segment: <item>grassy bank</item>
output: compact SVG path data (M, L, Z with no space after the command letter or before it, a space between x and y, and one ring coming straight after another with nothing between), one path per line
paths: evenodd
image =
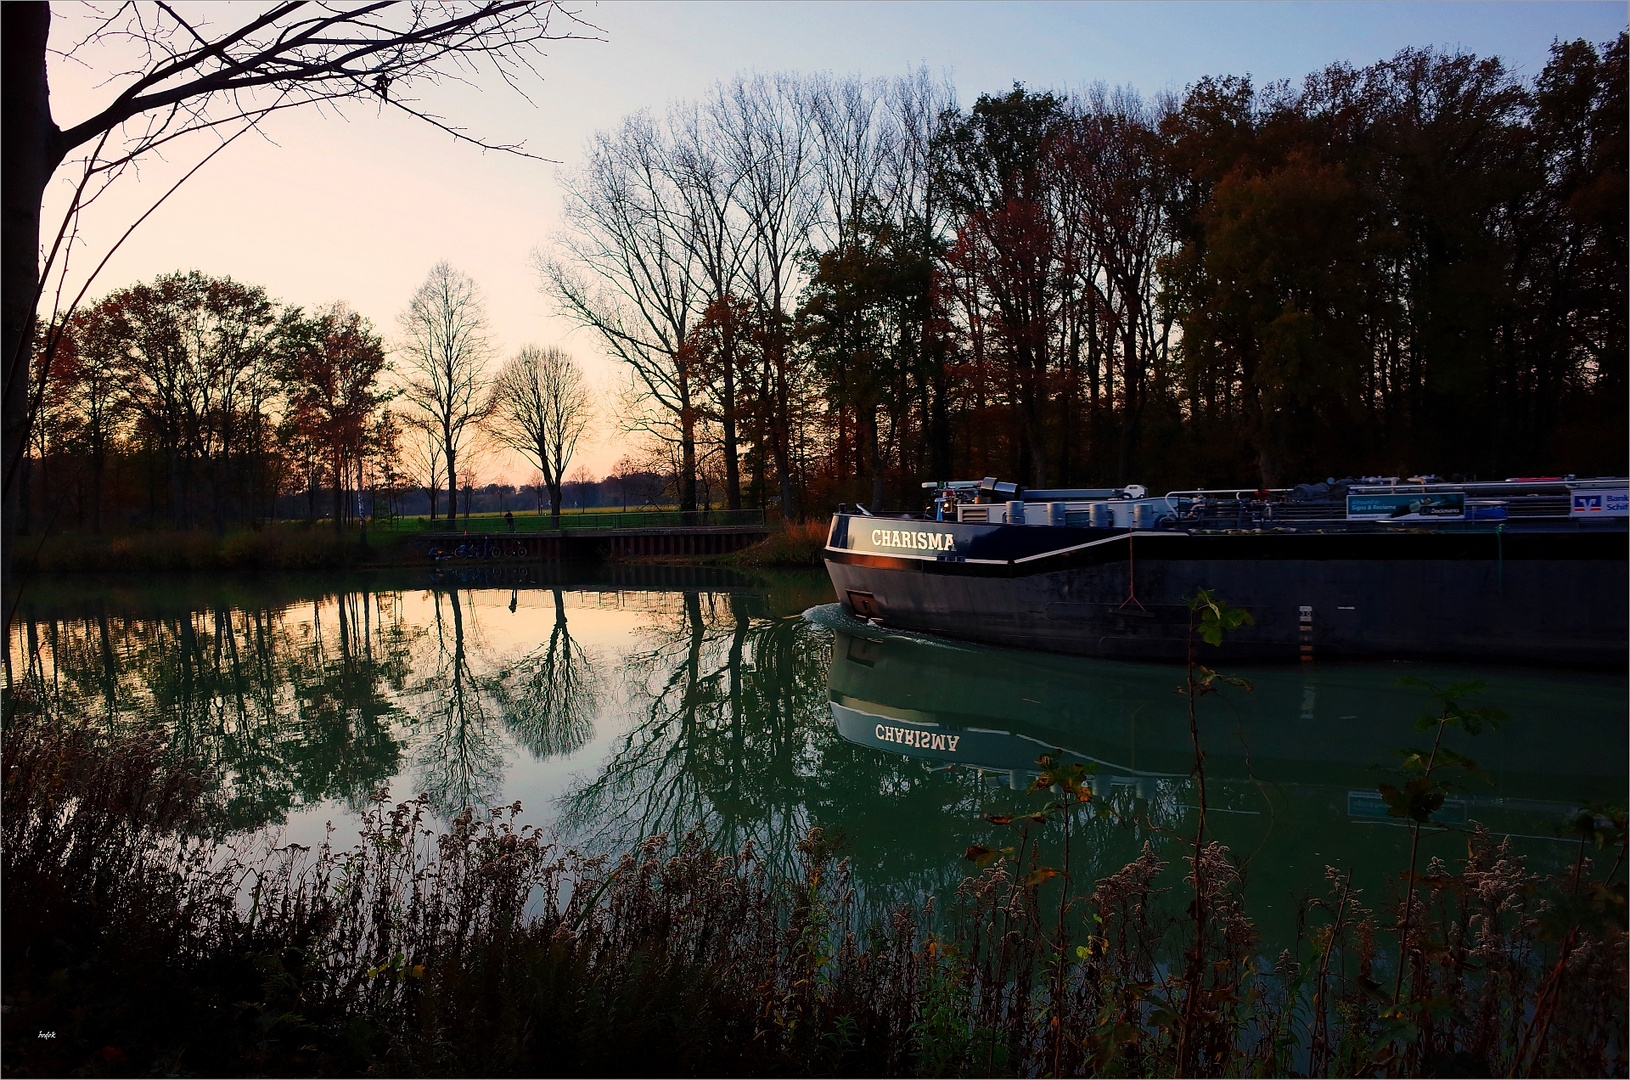
M330 528L289 525L269 525L259 530L241 530L218 534L207 530L130 532L125 534L55 533L43 538L22 536L17 543L17 567L24 573L324 569L353 567L390 558L395 538L371 536L369 545L363 546L359 532L338 535Z
M422 552L407 542L423 531L413 527L369 531L366 546L356 530L340 535L324 525L279 524L256 530L240 530L219 534L206 530L170 531L135 531L119 534L53 533L45 537L20 537L17 543L17 569L23 573L170 571L217 571L339 569L423 561ZM825 521L776 528L764 541L727 556L667 556L652 561L692 564L713 563L747 568L820 567L827 526ZM504 533L502 519L490 515L473 518L469 529Z
M424 800L371 799L360 843L308 851L260 837L223 845L200 835L208 796L189 766L167 763L158 742L48 721L27 699L7 698L3 733L4 1067L8 1075L539 1075L1624 1075L1626 944L1618 863L1603 875L1583 847L1571 873L1541 881L1489 835L1472 830L1460 865L1434 864L1418 877L1407 918L1396 898L1363 897L1333 868L1327 894L1307 901L1296 950L1262 958L1230 852L1209 844L1185 880L1150 851L1105 880L1077 883L1037 862L1036 836L1094 808L1075 776L1049 773L1034 816L992 823L1013 833L1008 849L970 849L976 861L950 909L860 907L835 840L815 830L799 844L800 871L777 881L751 852L715 853L699 838L654 837L618 860L558 851L509 811L463 815L442 832L429 828ZM1393 954L1401 932L1411 965L1395 992Z

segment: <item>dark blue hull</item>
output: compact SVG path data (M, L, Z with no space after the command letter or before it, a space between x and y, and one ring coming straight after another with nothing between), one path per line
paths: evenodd
M1003 646L1124 659L1181 660L1187 653L1188 612L1183 600L1202 587L1254 616L1251 624L1232 635L1221 656L1264 661L1322 658L1445 659L1624 668L1629 644L1630 540L1622 521L1493 528L1472 523L1414 528L1359 526L1252 532L1133 531L1022 525L979 525L839 514L832 523L825 559L839 599L854 612L892 626Z

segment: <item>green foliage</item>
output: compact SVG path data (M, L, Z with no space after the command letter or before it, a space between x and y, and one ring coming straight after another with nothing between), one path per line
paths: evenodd
M1464 699L1478 694L1486 690L1486 684L1480 680L1455 684L1441 689L1433 684L1412 676L1406 676L1398 679L1398 685L1425 690L1428 700L1439 703L1439 714L1425 714L1418 718L1415 725L1417 731L1427 731L1440 724L1463 729L1470 735L1479 735L1485 727L1496 730L1510 718L1504 711L1493 707L1467 704Z
M1407 778L1403 786L1381 782L1377 789L1387 805L1389 816L1411 819L1418 825L1427 823L1459 785L1441 775L1446 771L1468 775L1492 784L1491 778L1470 758L1442 745L1442 732L1449 728L1457 728L1474 737L1486 729L1496 729L1510 717L1503 711L1489 706L1468 704L1466 699L1482 692L1486 685L1479 680L1441 688L1411 675L1398 679L1398 685L1424 690L1428 698L1439 705L1438 714L1422 714L1415 722L1416 732L1436 731L1438 737L1431 748L1403 748L1393 751L1400 759L1399 766Z
M1616 846L1623 847L1627 839L1626 810L1625 804L1608 804L1593 803L1584 805L1571 823L1571 829L1579 834L1583 842L1594 845L1600 851Z
M1212 590L1202 588L1197 590L1193 597L1183 599L1192 615L1198 615L1197 632L1202 640L1213 646L1221 645L1226 634L1255 621L1248 612L1231 606L1216 598ZM1207 685L1222 678L1208 669L1202 669L1206 675L1205 681ZM1244 685L1238 680L1222 679L1233 685Z

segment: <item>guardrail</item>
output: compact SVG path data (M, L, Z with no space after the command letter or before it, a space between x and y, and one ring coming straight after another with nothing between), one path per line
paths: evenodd
M761 508L735 510L669 511L646 511L561 515L560 526L563 531L587 529L633 529L711 527L748 527L765 525L765 517ZM545 516L542 527L549 528L549 519Z
M760 508L736 510L705 510L691 511L667 510L566 512L561 515L557 527L548 515L525 514L515 516L514 533L519 534L559 531L619 530L715 527L764 527L766 513ZM449 522L444 518L433 521L421 518L401 519L391 522L380 521L369 527L375 531L398 533L434 532L465 532L497 535L509 533L509 529L501 515L484 514Z

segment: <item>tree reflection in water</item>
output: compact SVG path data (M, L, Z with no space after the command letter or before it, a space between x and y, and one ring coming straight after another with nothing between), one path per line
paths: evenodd
M433 654L421 668L425 673L415 690L414 755L419 780L414 789L428 795L436 812L448 819L467 807L480 807L495 804L502 785L506 765L504 748L480 680L471 672L470 649L479 642L479 626L473 606L468 614L470 643L466 642L466 615L456 587L433 591Z
M586 745L594 735L594 717L600 707L601 687L591 656L575 642L569 630L563 589L551 589L556 617L546 644L501 667L485 684L497 707L504 726L519 744L539 760L570 755ZM518 591L512 591L509 611L515 613L518 602Z
M796 842L814 824L842 826L859 880L935 890L962 875L957 859L966 844L967 823L982 809L983 783L973 772L949 773L844 741L833 729L826 690L830 634L799 617L753 617L751 595L690 592L645 630L641 647L623 657L630 727L598 774L562 799L563 833L589 847L615 851L656 832L678 834L701 825L716 848L733 851L750 842L778 870L790 870ZM922 821L925 815L945 829L944 844L899 843L899 820Z
M384 599L379 593L341 593L332 604L336 626L333 637L323 634L321 607L313 610L312 647L290 653L289 677L300 734L292 755L284 755L281 766L295 774L297 787L305 799L340 796L359 812L368 792L379 787L398 771L402 745L395 732L403 712L387 691L402 686L409 674L407 642L411 636L397 617L386 637L384 620L377 615ZM373 621L380 621L381 653L375 655Z
M222 827L237 830L281 821L292 808L337 797L356 804L400 769L399 709L390 694L407 680L409 644L416 634L395 609L387 621L382 595L346 592L311 601L311 622L292 630L287 617L294 605L214 605L129 617L111 614L104 599L92 611L42 618L31 612L14 633L8 654L8 673L21 668L21 685L57 716L92 721L108 730L146 728L167 731L174 754L195 761L216 792Z
M189 587L149 594L116 615L105 596L66 604L37 600L17 619L6 655L7 685L25 690L61 717L93 721L107 729L151 728L165 731L175 755L195 761L215 789L223 828L245 829L282 821L293 810L334 799L359 809L369 793L393 781L401 798L424 790L440 815L451 817L467 806L491 805L502 793L508 737L538 759L568 755L589 742L604 693L590 656L569 633L564 592L554 589L555 625L544 645L494 670L483 646L476 609L454 588L431 589L423 615L406 615L403 591L343 591L278 602L219 602L189 603Z
M440 816L509 799L531 761L571 761L544 789L559 802L528 796L527 819L546 826L554 818L566 839L613 851L654 832L680 833L700 824L722 850L753 843L770 859L786 858L810 824L842 828L860 877L933 888L957 871L969 824L985 806L979 779L846 742L834 732L826 693L830 633L797 617L772 616L762 591L635 589L609 601L563 588L472 590L450 581L430 587L286 593L192 589L163 587L136 604L89 596L76 604L38 600L15 625L8 657L14 677L56 711L112 727L148 726L167 731L176 753L198 761L218 793L224 827L250 829L333 799L355 806L386 783L400 799L426 791ZM572 605L644 610L642 629L608 641L603 661L573 633ZM529 599L553 607L552 622L512 655L499 648L483 621L516 612ZM597 730L618 732L604 761L594 740Z

